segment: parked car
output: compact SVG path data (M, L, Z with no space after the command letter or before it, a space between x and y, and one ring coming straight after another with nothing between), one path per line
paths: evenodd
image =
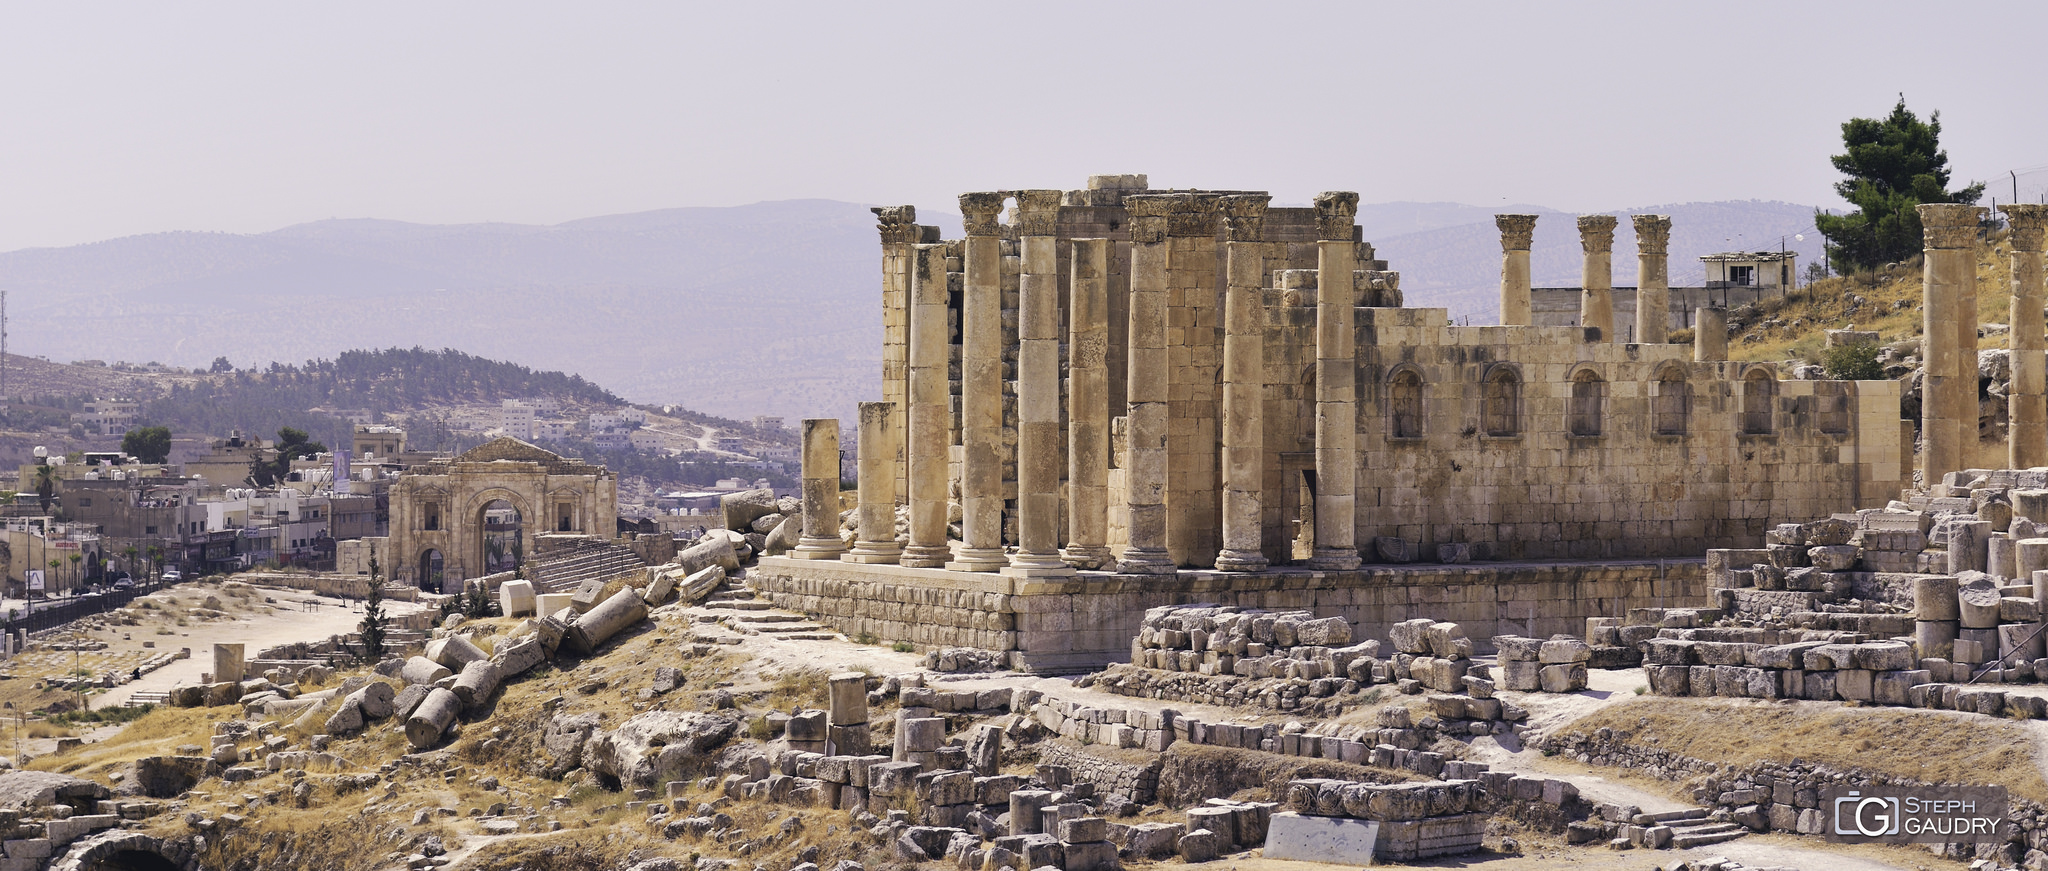
M174 568L164 570L161 578L164 582L171 583L182 581L182 575L181 570Z
M111 585L113 590L125 590L132 589L135 585L133 581L127 577L122 577L115 580Z

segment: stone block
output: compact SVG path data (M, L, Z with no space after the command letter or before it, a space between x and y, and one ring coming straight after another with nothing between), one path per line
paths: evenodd
M1273 814L1265 843L1264 854L1266 858L1361 866L1373 865L1381 825L1378 821L1306 816L1289 812Z
M503 616L510 617L528 616L536 613L535 592L531 582L523 580L510 580L500 585L498 592L499 604Z

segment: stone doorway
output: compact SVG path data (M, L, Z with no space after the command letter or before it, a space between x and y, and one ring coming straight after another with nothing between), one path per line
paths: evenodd
M419 559L418 585L421 590L436 593L440 593L443 577L443 555L439 550L430 548L422 552Z
M480 522L482 530L482 565L484 574L512 571L520 565L523 555L523 522L519 511L510 501L499 499L487 503L481 511Z

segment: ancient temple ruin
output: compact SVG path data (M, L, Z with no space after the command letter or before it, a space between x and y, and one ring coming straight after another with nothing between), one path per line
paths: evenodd
M1087 188L962 194L965 239L944 241L907 206L880 209L885 324L883 401L862 407L859 528L850 554L838 540L837 427L807 427L805 543L788 557L766 560L753 583L785 605L823 616L845 632L1008 651L1016 667L1062 669L1118 658L1147 606L1198 601L1313 609L1367 623L1397 623L1426 602L1432 617L1523 632L1700 596L1698 558L1709 547L1754 546L1776 518L1821 516L1894 495L1911 476L1911 426L1900 427L1900 386L1891 382L1780 381L1773 366L1728 361L1718 312L1703 310L1694 345L1619 342L1608 277L1615 218L1580 218L1587 268L1580 327L1532 326L1528 252L1535 216L1502 215L1502 326L1453 326L1443 309L1404 307L1399 279L1355 226L1356 193L1325 192L1308 207L1273 207L1266 192L1148 189L1144 176L1094 176ZM1660 312L1669 219L1637 215L1641 291ZM907 505L908 541L897 542L894 506ZM1661 337L1659 318L1630 332Z

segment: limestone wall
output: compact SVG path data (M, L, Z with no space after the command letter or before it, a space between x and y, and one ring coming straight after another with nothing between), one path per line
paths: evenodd
M1446 566L1376 567L1350 572L1278 571L1257 575L1186 571L1170 576L1134 576L1085 571L1066 583L1035 582L989 573L966 573L765 557L749 573L748 584L780 607L808 614L851 637L929 646L968 646L1010 653L1011 667L1048 672L1084 671L1127 660L1146 608L1170 604L1213 603L1274 610L1302 609L1351 621L1355 638L1387 638L1393 625L1418 616L1462 624L1475 639L1514 634L1538 637L1584 631L1586 617L1620 617L1632 608L1704 606L1709 603L1703 562L1695 560Z
M1720 288L1692 287L1673 287L1669 289L1669 329L1692 329L1695 309L1705 307L1730 309L1783 296L1784 286L1763 286ZM1537 326L1578 326L1583 292L1580 288L1545 288L1531 288L1532 320ZM1633 341L1637 291L1635 287L1616 287L1611 290L1619 340Z

